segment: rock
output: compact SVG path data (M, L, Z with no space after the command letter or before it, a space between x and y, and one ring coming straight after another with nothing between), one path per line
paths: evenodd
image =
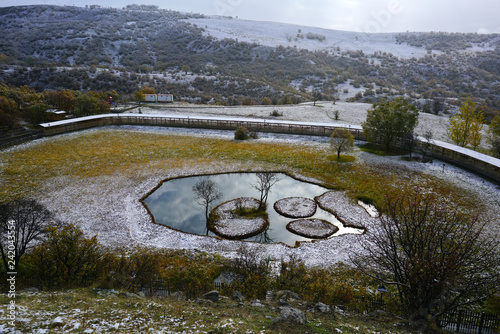
M376 318L381 317L387 315L387 312L382 310L375 310L375 311L368 313L367 316L372 318Z
M212 300L204 299L198 299L194 302L200 305L204 305L206 306L214 304Z
M331 310L330 306L320 302L319 302L313 307L314 311L324 313L330 313L331 311Z
M135 294L136 293L127 292L124 292L120 293L120 297L121 296L132 298L140 298L139 295Z
M298 309L290 307L286 307L282 308L280 313L273 321L274 324L281 323L296 323L301 325L305 325L307 323L307 319L305 313Z
M216 290L214 290L207 293L202 296L202 299L211 300L209 301L217 302L219 299L219 292Z
M144 292L143 291L139 291L138 294L139 297L145 298L146 297Z
M28 293L33 293L40 292L38 291L40 290L35 287L29 287L31 288L24 289L23 292Z
M286 300L292 299L297 300L301 300L300 296L297 294L289 290L281 290L276 293L276 299L281 300L288 301Z
M56 326L64 326L65 324L65 322L63 318L59 316L57 317L56 318L52 320L51 325Z
M280 306L287 307L291 307L291 305L284 299L279 299L278 301L278 305Z
M239 301L243 301L244 298L241 292L239 291L234 291L232 295L232 300Z
M175 300L178 301L185 301L186 299L186 297L184 293L180 291L176 291L178 292L174 292L169 295L170 298Z
M262 302L258 299L254 300L253 300L250 305L250 306L255 307L264 307L265 305L261 303Z

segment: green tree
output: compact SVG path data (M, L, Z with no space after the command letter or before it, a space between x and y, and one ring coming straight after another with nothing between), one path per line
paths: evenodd
M469 143L475 150L480 143L481 143L482 137L481 131L483 127L484 120L484 116L482 112L477 110L476 104L469 95L466 101L463 102L460 108L460 112L450 118L448 130L448 136L454 143L464 148Z
M349 130L345 129L335 129L333 133L330 137L330 144L332 148L337 154L337 160L341 159L340 158L341 152L351 152L354 148L354 136Z
M89 238L85 237L81 229L72 224L65 226L61 229L53 227L48 228L47 240L33 249L27 256L26 263L32 278L37 285L43 288L55 289L87 286L93 284L100 275L103 263L104 254L97 240L97 236Z
M404 138L408 133L412 133L418 123L418 119L419 113L417 108L401 96L393 101L384 101L379 103L375 103L372 108L368 110L366 121L362 123L364 134L368 141L373 144L382 143L387 151L397 138Z
M32 125L37 125L46 121L47 119L46 112L48 108L48 107L43 101L39 101L39 102L28 103L23 106L23 111L25 119L29 121Z
M105 113L109 111L109 105L93 92L87 92L89 93L82 94L76 98L75 104L75 108L73 114L74 116L79 117L94 115Z

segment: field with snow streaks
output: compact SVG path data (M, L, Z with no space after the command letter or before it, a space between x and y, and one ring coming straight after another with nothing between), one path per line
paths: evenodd
M382 157L356 150L353 171L326 162L326 156L330 154L328 138L270 134L262 134L259 139L242 143L233 141L233 132L129 126L87 130L39 140L0 152L0 170L5 188L18 196L34 197L48 207L61 220L77 224L88 235L96 235L103 244L114 247L136 245L215 252L231 257L239 247L240 242L187 234L154 224L140 200L164 179L182 176L231 172L269 170L286 172L304 181L323 182L327 179L344 189L349 181L358 182L357 192L369 191L360 179L369 172L391 180L383 188L399 187L403 184L422 185L445 190L444 197L457 198L465 203L476 203L484 218L490 221L490 233L500 231L500 190L498 186L453 166L448 166L443 170L442 163L436 161L430 164L403 161L398 157ZM351 251L357 247L357 235L343 235L293 248L280 244L261 245L256 243L249 245L264 256L276 260L293 255L312 265L327 265L347 260ZM332 108L341 108L340 122L347 124L358 124L364 108L347 109L352 105L339 104L331 107L315 108L306 105L283 109L283 118L295 120L328 121ZM373 228L376 223L352 198L354 190L343 192L332 202L341 217L345 215L350 224ZM267 117L272 109L267 107L233 108L210 108L190 107L182 112L210 115L222 113L240 116ZM335 179L334 170L348 178L351 173L361 173L350 181ZM33 165L29 154L40 155L39 166ZM161 112L155 108L142 108L142 113ZM173 113L168 107L163 112Z

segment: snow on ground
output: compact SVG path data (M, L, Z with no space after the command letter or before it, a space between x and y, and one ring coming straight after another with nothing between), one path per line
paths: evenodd
M263 217L259 217L249 218L241 217L235 214L235 211L239 209L258 209L260 204L259 200L252 198L245 197L229 201L216 207L212 212L218 217L214 222L215 228L212 230L219 235L237 239L253 236L266 229L269 224L267 220Z
M319 219L301 219L292 221L287 225L287 229L293 233L303 236L311 238L322 239L329 237L335 233L339 230L339 228L327 221Z
M274 203L274 209L281 215L286 217L297 218L305 218L313 216L316 212L317 208L316 202L308 198L300 197L289 197L279 200Z
M186 21L205 29L205 34L220 39L236 39L240 42L256 43L264 46L275 47L279 46L292 47L296 46L300 49L307 49L311 51L324 50L335 52L338 47L342 51L354 51L361 50L369 55L377 51L387 52L401 58L424 57L427 53L427 49L410 46L405 44L400 45L396 44L396 33L374 34L333 30L282 23L236 19L214 16L209 18L191 19ZM311 39L306 37L308 33L319 36L324 36L325 40ZM297 37L298 33L304 37Z
M345 125L359 126L366 118L367 110L371 108L373 104L363 103L337 102L334 104L329 101L317 102L315 107L312 103L306 103L298 105L264 106L228 107L221 106L207 107L195 105L174 104L169 106L147 105L140 108L140 113L147 114L159 114L209 116L223 116L246 117L280 120L301 121L338 124ZM423 136L426 131L430 130L433 134L433 139L445 142L450 142L446 130L449 123L449 117L423 113L419 113L419 123L416 129L417 135ZM275 109L284 116L274 117L269 115ZM339 111L339 120L334 119L335 111ZM139 112L137 108L134 112Z
M117 173L113 175L81 179L62 177L52 178L43 185L44 190L37 199L54 212L60 220L77 224L89 236L96 235L104 245L113 247L138 245L176 249L198 250L218 253L230 257L235 256L242 242L188 234L155 224L139 200L165 179L182 176L230 172L263 170L266 166L249 161L223 165L216 163L187 168L144 169L138 171L135 177L126 177ZM489 219L492 233L500 230L500 187L464 170L436 161L427 164L403 161L398 157L384 157L357 151L355 160L390 170L394 167L403 167L440 178L458 186L485 205L484 219ZM310 265L328 265L341 261L346 262L353 251L360 249L357 235L350 234L312 242L305 242L295 249L279 243L266 245L255 243L243 243L250 249L274 260L279 260L293 255ZM339 107L342 113L339 122L346 124L359 124L369 106L361 104L340 104L322 108L303 105L291 108L283 107L284 118L308 121L331 121L325 113ZM342 192L328 193L321 198L322 205L333 211L346 223L372 228L376 222L362 207L350 201ZM178 135L232 139L235 134L231 131L132 126L106 127L106 131L143 131L155 133L174 133ZM274 107L204 108L190 106L176 110L166 110L162 112L209 115L221 113L225 115L267 117ZM277 134L259 134L258 142L266 142L294 144L325 150L329 148L328 138ZM45 141L56 140L60 136L46 138L10 148L16 150ZM70 138L78 136L83 132L77 132L61 135ZM142 107L142 113L153 113L154 109ZM314 181L299 175L292 175L304 181ZM102 129L92 129L84 131L102 131Z

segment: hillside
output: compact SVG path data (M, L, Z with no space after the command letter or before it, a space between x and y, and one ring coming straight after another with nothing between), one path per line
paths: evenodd
M0 44L1 81L15 86L28 85L36 90L67 89L116 90L123 94L130 94L145 84L155 87L157 91L173 93L179 99L205 103L242 104L247 97L246 104L260 103L264 97L293 103L312 99L313 92L322 93L322 98L371 102L401 94L419 100L421 106L434 100L461 98L471 95L482 104L494 108L500 108L500 35L432 33L368 34L338 31L268 22L247 21L226 17L212 17L161 10L153 6L128 6L123 9L101 8L97 5L86 8L39 5L0 8L0 24L3 34Z

